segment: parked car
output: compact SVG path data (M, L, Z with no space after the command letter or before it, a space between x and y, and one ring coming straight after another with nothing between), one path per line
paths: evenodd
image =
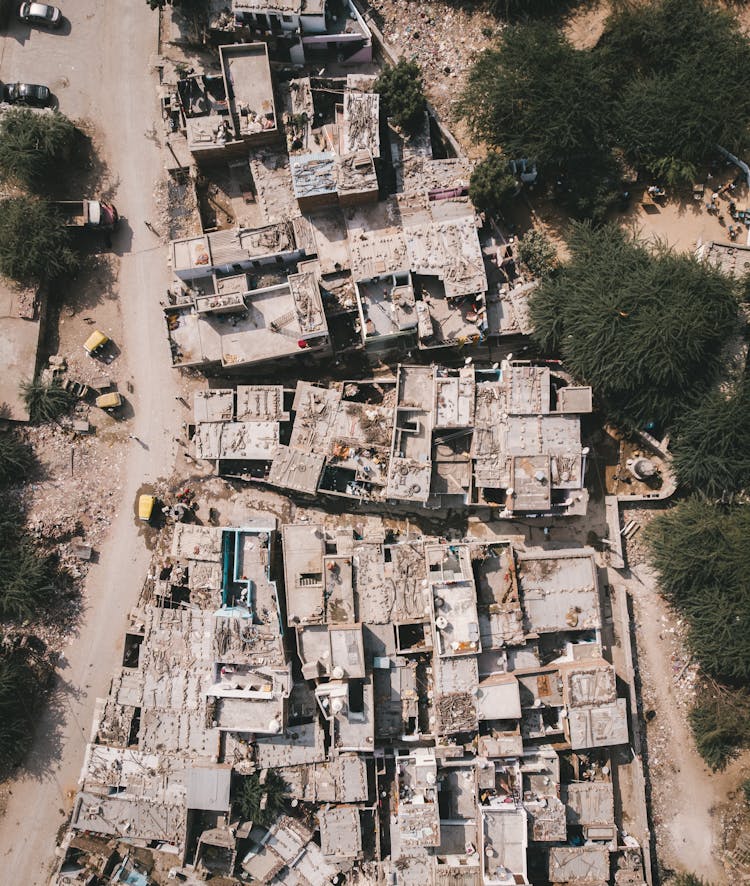
M53 101L52 94L48 87L42 85L23 83L13 83L11 84L6 84L3 91L3 97L4 101L12 104L20 104L38 107L47 107L51 105Z
M22 2L19 8L18 16L21 21L31 24L49 28L59 28L63 22L63 17L60 9L54 6L48 4L35 2Z

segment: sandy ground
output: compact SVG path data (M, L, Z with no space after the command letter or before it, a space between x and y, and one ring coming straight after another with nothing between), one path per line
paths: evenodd
M639 533L628 547L632 567L616 581L624 585L632 601L637 642L638 664L643 712L652 712L646 723L652 818L655 829L657 856L663 869L693 872L717 886L732 882L732 871L722 863L725 844L725 816L729 809L732 794L746 776L750 755L745 754L731 763L724 772L714 773L706 767L695 748L686 716L695 698L697 669L691 662L684 641L684 627L659 594L654 573L643 560L644 553ZM634 519L643 526L658 512L627 508L622 520Z
M110 171L114 197L124 221L114 238L115 272L106 282L122 314L104 304L95 321L111 322L121 329L118 377L130 382L127 395L133 409L132 430L143 443L125 439L119 445L123 456L122 485L110 513L111 529L86 582L78 634L70 640L53 703L41 716L26 772L11 783L7 810L0 823L0 880L28 885L46 884L54 863L55 837L71 807L96 698L105 694L112 671L119 663L127 611L135 603L149 560L133 512L136 492L141 483L170 474L177 444L172 439L182 420L175 397L178 378L172 371L160 315L159 297L167 286L166 252L143 222L152 216L153 188L163 169L158 144L152 134L159 119L155 76L148 65L156 50L157 19L145 3L117 0L97 4L84 0L67 0L64 10L69 22L60 32L41 32L13 23L0 44L0 78L4 81L22 79L49 84L58 96L62 112L91 122L100 138L103 160ZM60 335L65 338L65 325L73 320L64 316Z

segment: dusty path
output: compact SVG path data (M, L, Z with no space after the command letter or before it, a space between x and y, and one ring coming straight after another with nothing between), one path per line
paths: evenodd
M20 79L49 84L59 98L61 111L74 118L87 118L95 123L116 189L115 200L125 221L115 236L114 250L122 255L118 286L123 320L121 375L129 375L134 389L128 395L135 409L134 432L145 445L129 440L122 500L116 503L110 532L85 586L85 612L78 635L69 644L53 706L42 716L31 751L28 771L13 783L7 811L0 822L0 878L3 883L46 884L53 866L56 834L71 807L96 699L106 693L113 669L120 663L126 614L135 601L149 562L133 513L136 491L143 480L169 475L174 459L174 436L181 420L175 399L177 378L172 371L158 301L167 284L166 253L143 223L152 216L152 192L163 167L153 133L158 114L155 79L148 62L156 53L157 19L145 3L128 0L67 0L63 9L71 25L61 33L30 31L16 22L2 38L0 80Z
M746 760L738 759L722 773L711 773L696 751L686 716L692 694L680 688L679 678L683 667L673 660L674 636L671 632L674 621L658 591L653 570L642 564L633 568L627 587L633 598L644 710L653 709L657 715L646 725L652 795L652 813L656 827L658 858L665 867L692 872L718 886L729 883L722 860L723 819L720 808L727 800L728 794L737 789Z

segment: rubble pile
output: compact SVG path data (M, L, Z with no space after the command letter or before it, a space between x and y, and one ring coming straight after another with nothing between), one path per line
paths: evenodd
M502 30L502 24L482 5L466 9L439 2L416 3L411 0L372 0L372 5L382 21L383 36L390 47L401 57L415 59L422 70L428 99L445 122L455 122L454 103L465 83L476 54L491 45Z

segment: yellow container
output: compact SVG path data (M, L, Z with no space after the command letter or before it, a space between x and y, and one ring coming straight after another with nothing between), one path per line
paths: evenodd
M139 519L147 522L151 519L155 503L155 498L153 495L145 494L141 494L138 503L138 513Z
M96 329L89 337L84 344L84 349L91 355L92 355L100 350L109 342L109 338L102 332Z

